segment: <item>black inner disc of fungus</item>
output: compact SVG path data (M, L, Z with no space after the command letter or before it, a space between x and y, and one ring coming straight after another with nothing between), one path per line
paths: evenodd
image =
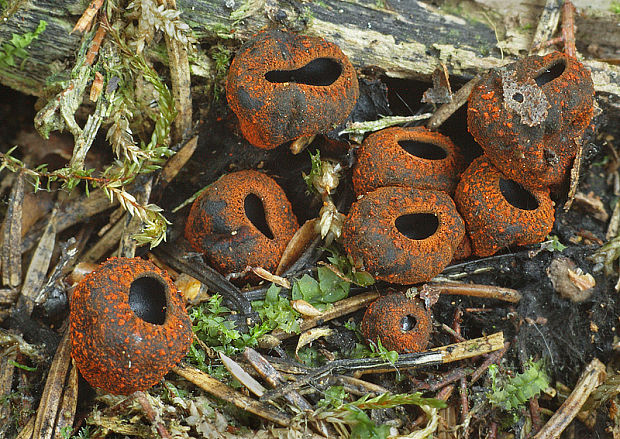
M401 320L400 325L400 329L404 332L411 331L415 329L417 325L417 319L415 316L411 315L405 315Z
M258 230L269 239L273 239L274 236L266 220L264 206L261 199L256 194L248 194L244 201L244 205L245 215Z
M538 208L539 204L535 197L518 183L512 180L500 178L499 184L501 193L508 203L517 208L524 210L534 210Z
M566 67L566 63L564 59L562 59L557 61L537 75L535 79L536 84L540 87L552 81L560 76L564 71Z
M418 240L423 240L433 235L437 231L439 224L437 216L433 214L425 213L416 213L414 214L408 214L400 216L396 219L395 224L398 231L409 239Z
M447 157L447 152L442 148L436 145L429 143L415 141L409 140L401 140L397 142L404 150L410 154L423 159L430 160L441 160Z
M314 86L328 86L334 83L340 76L342 72L342 67L337 61L331 58L326 58L316 58L301 68L293 70L274 70L270 71L265 74L265 79L272 83L284 83L289 82Z
M129 302L130 307L135 314L141 319L152 324L163 325L166 317L166 287L161 280L153 277L142 277L133 281L130 287Z

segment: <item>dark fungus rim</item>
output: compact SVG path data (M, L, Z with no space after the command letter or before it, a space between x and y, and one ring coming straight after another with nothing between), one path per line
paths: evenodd
M139 390L146 390L159 381L186 353L192 341L191 323L185 309L183 297L167 274L148 261L137 258L112 258L103 263L94 271L88 274L74 289L71 300L70 327L72 355L82 376L92 385L113 394L129 394ZM160 291L149 290L153 285L138 286L147 290L136 292L135 282L142 283L145 278L159 284ZM163 309L148 310L155 302L154 307L163 306ZM160 321L162 312L166 316ZM143 297L132 298L136 294Z
M474 254L481 257L493 255L498 251L512 245L527 245L542 242L550 232L554 221L554 206L549 194L549 190L537 190L527 189L505 176L484 157L476 158L463 174L455 194L455 201L458 209L464 219Z
M385 129L368 136L357 151L357 162L353 170L353 183L355 194L360 195L383 186L401 186L437 190L453 193L458 181L458 177L465 167L462 156L450 138L422 127L412 127L408 128L395 127Z
M353 109L359 95L359 87L355 70L348 59L336 45L321 38L294 34L277 30L261 31L240 48L230 66L226 86L226 93L229 105L238 118L243 135L252 145L266 149L271 149L290 140L327 132L345 120ZM270 73L291 72L312 64L318 60L329 60L329 64L338 66L340 73L336 79L327 84L304 83L291 80L269 80Z
M442 271L450 262L456 248L460 243L465 233L464 222L458 213L454 202L445 192L399 187L383 187L367 194L353 204L343 226L343 244L345 248L354 259L362 262L368 272L379 279L400 284L411 284L428 281ZM429 219L434 216L435 227L418 239L411 239L397 226L398 218L412 215L414 229L419 225L421 229L425 229ZM422 222L417 224L416 218L419 214ZM403 226L407 230L409 217Z

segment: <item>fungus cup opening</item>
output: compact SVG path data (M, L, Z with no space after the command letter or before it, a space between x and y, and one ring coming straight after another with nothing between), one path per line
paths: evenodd
M431 213L415 213L398 216L395 221L395 225L399 233L400 233L412 240L423 240L433 235L438 229L439 225L439 221L436 215Z
M556 61L549 66L541 70L541 71L534 79L537 85L541 87L546 84L561 76L566 68L566 62L563 58Z
M400 325L401 331L406 332L415 330L417 326L418 322L417 318L413 315L405 315L401 320Z
M342 73L342 68L339 62L333 58L321 57L313 60L302 67L294 70L273 70L264 74L265 78L268 82L275 83L294 83L313 86L330 86L339 78Z
M531 193L518 183L512 180L500 178L499 183L500 190L502 195L508 203L517 208L523 210L529 210L527 211L535 210L539 207L539 203Z
M149 323L157 325L163 325L166 319L167 299L167 288L163 281L154 275L140 277L134 280L130 286L129 301L129 305L133 312L141 319Z
M447 158L447 152L439 146L429 143L410 140L399 140L398 145L409 154L427 160L441 160Z
M244 211L246 216L253 225L265 236L271 240L275 238L266 220L264 205L261 199L257 195L250 193L244 198Z

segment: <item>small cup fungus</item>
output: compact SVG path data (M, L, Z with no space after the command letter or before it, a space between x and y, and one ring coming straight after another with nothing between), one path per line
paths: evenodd
M531 56L501 68L492 70L482 78L469 97L468 108L468 129L488 157L489 161L508 177L527 187L542 188L559 185L564 181L579 147L580 137L589 124L593 115L593 102L594 90L590 72L574 58L559 52L555 52L545 56Z
M455 193L455 201L458 209L464 219L471 242L474 254L478 256L489 256L510 245L525 245L539 243L550 233L554 220L554 208L548 190L528 190L515 181L506 177L483 156L476 159L463 174Z
M458 177L464 168L463 159L456 147L449 138L438 133L430 131L423 127L414 127L408 128L394 127L382 130L371 135L365 140L357 152L357 163L353 171L353 183L356 194L360 195L374 190L383 186L400 186L424 189L441 190L452 194L458 181Z
M411 284L428 281L442 271L450 262L457 247L461 242L465 233L464 223L457 211L454 203L446 192L397 187L383 187L367 194L353 204L343 226L343 245L354 259L361 261L369 273L379 279L398 284Z
M137 258L112 258L103 263L94 271L88 274L75 288L71 299L70 322L70 332L73 358L82 376L92 385L114 394L130 394L139 390L146 390L161 380L164 375L181 360L188 350L192 340L191 324L184 306L183 297L167 274L148 261Z
M238 118L243 135L254 146L266 149L272 149L285 142L303 137L328 132L345 120L355 106L359 93L359 86L355 70L350 62L337 46L320 38L300 35L276 30L259 32L239 49L230 67L226 87L228 103Z
M298 228L298 224L289 201L281 187L269 176L253 170L246 170L225 175L209 186L193 204L185 226L185 237L196 250L202 252L209 263L223 274L243 271L247 266L260 267L270 271L274 271L287 244Z
M432 326L430 314L420 301L410 298L405 293L397 292L379 298L368 307L364 315L360 328L365 339L372 343L377 343L379 339L382 345L389 350L393 350L399 353L419 352L425 349L429 342Z

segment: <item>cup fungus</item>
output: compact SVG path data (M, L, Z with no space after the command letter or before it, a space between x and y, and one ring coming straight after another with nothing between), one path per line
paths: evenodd
M289 201L281 187L269 176L253 170L246 170L225 175L209 186L193 204L185 226L185 237L196 250L203 253L210 264L223 274L243 271L247 266L260 267L270 271L274 271L287 244L298 228L298 224Z
M353 184L356 194L361 195L383 186L399 186L438 190L453 193L458 181L458 177L464 168L463 159L456 147L449 138L438 133L430 131L423 127L417 127L405 128L396 127L385 129L370 135L363 143L357 152L357 163L353 171Z
M463 238L465 231L464 224L456 209L454 202L445 192L399 187L383 187L371 192L353 204L343 226L343 244L353 259L362 261L366 270L378 279L400 284L412 284L427 281L442 271L452 259L454 251Z
M192 336L191 324L184 306L184 298L167 274L148 261L137 258L112 258L102 264L78 283L71 298L70 329L72 356L82 376L92 385L114 394L130 394L139 390L145 390L156 384L173 367L180 361L190 347Z
M320 38L298 35L277 30L259 32L240 48L230 66L226 87L228 103L238 118L243 135L254 146L266 149L272 149L287 141L330 131L345 120L355 105L359 94L359 87L355 70L347 58L337 46Z
M487 160L485 155L476 159L463 174L455 193L455 200L457 207L463 218L471 241L474 254L482 257L492 255L503 248L513 245L526 245L542 242L550 232L554 221L554 208L548 190L529 190L505 176Z
M525 186L533 188L542 188L559 185L563 182L579 148L580 138L592 119L594 90L590 72L574 58L559 52L554 52L543 57L531 56L496 70L492 70L482 78L469 97L468 108L468 129L484 150L489 160L507 176Z
M399 292L386 295L376 300L367 308L360 326L361 332L365 339L376 344L378 339L386 349L395 351L399 353L418 352L424 350L428 344L432 328L430 313L418 300L407 297L406 293Z

